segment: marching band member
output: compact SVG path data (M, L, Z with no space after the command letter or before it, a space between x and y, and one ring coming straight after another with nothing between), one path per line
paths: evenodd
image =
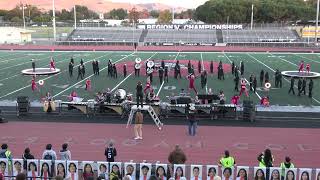
M54 57L51 57L50 64L50 71L51 69L55 70L55 62L53 58Z
M205 69L201 74L201 85L202 89L206 87L207 83L207 73Z
M231 99L231 103L235 105L239 105L238 104L240 97L239 95L235 94Z
M174 75L175 79L177 79L179 75L180 79L181 77L181 73L180 68L179 61L177 61L174 69L175 71L174 70Z
M36 64L35 65L35 60L33 59L31 60L32 62L31 61L32 65L33 72L35 72Z
M221 104L225 104L225 96L223 91L221 90L219 95L220 103Z
M169 74L168 70L168 66L165 66L164 73L164 78L165 82L169 83L168 82L169 78L168 77L168 72Z
M261 105L263 105L265 107L269 107L270 103L269 98L268 96L264 97L260 100Z
M299 65L299 73L304 71L304 61L302 60Z
M161 67L163 66L161 66L158 71L159 75L160 84L162 84L163 80L164 73L164 69Z
M193 74L189 75L187 77L189 81L189 92L191 89L195 91L196 94L198 94L198 93L195 87L195 77Z
M123 74L125 78L127 75L127 65L125 63L123 66Z
M74 91L76 90L73 90L68 97L69 101L73 101L75 97L76 99L78 96L76 92Z
M241 88L239 96L241 97L242 93L245 93L247 97L249 96L248 91L246 87L246 83L244 79L242 79L241 82Z
M137 84L136 89L136 94L137 100L136 98L137 103L137 107L139 108L139 104L141 104L142 109L143 107L143 99L142 84L140 80Z
M144 91L144 94L146 94L147 90L151 91L152 90L151 83L149 77L147 79L146 85L143 91Z
M31 81L31 86L33 93L35 90L39 90L37 86L35 77L34 75Z
M309 75L310 72L310 68L311 70L310 64L306 64L306 71Z
M91 91L91 80L89 79L87 79L85 85L86 85L85 90L90 91Z

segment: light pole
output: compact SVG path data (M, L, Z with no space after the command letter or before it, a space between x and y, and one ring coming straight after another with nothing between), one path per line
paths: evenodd
M26 29L25 18L25 12L24 14L25 5L24 4L20 4L22 5L22 11L23 19L23 23L24 29Z
M77 27L76 20L76 4L74 7L74 29L78 28Z
M317 1L317 7L316 18L316 22L315 37L315 43L317 46L318 42L317 44L318 31L318 27L319 15L319 4L320 0Z
M53 15L53 21L52 19L53 25L53 33L54 43L56 40L56 29L55 14L55 0L52 0Z
M253 18L254 14L254 6L252 3L251 14L251 31L253 28L253 20L254 16Z

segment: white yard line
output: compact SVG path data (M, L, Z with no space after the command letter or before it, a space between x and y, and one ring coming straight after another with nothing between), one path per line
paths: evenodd
M11 58L9 59L7 59L6 60L7 56L5 58L1 57L1 59L0 63L7 63L9 61L13 61L27 56L25 55L18 57L11 54L11 55L8 56L14 56L14 58L9 57Z
M27 88L31 86L31 85L31 84L18 89L6 94L6 95L1 96L0 99L1 99L15 93ZM58 75L63 72L66 72L67 70L67 69L57 74L50 76L46 78L42 79L44 81L48 79L52 78ZM98 59L107 55L102 55L104 56L101 56L95 59ZM86 62L83 63L85 64L91 62L90 60ZM81 64L78 65L74 67L77 67Z
M228 56L224 53L223 53L225 57L229 60L230 63L232 63L232 62ZM255 93L260 100L263 99L261 97L257 92L257 90ZM250 83L245 77L244 79L246 82L246 84L250 85ZM241 73L239 70L237 71L240 73ZM252 88L252 90L253 90L253 89Z
M17 76L21 75L21 73L14 75L0 80L0 82L13 78ZM62 60L57 62L54 64L58 64L63 62L66 60ZM48 67L48 65L43 66L39 67L40 68Z
M32 59L28 59L26 60L27 62L22 63L11 66L5 67L6 68L1 68L0 71L2 70L9 69L13 67L14 67L26 64L30 64L31 66L31 61L30 60ZM50 61L50 57L46 56L46 57L38 59L35 59L35 62L38 62L43 59L48 59L48 63ZM63 55L62 53L60 54L59 54L53 57L57 57Z
M164 79L156 95L158 97L162 88L164 84Z
M311 61L316 63L320 63L320 62L306 57L295 54L292 55L294 55L298 57L299 57L310 60Z
M268 66L250 54L248 53L246 54L255 60L269 69L274 72L276 71L272 68ZM318 103L319 105L320 103L320 101L316 99L313 97L311 98ZM286 78L283 79L288 82L290 85L291 82ZM281 59L281 60L283 59L279 57L275 57ZM296 66L298 65L294 64L292 65ZM295 87L297 88L296 84ZM285 60L286 62L288 61L286 60Z
M124 79L115 86L111 91L111 92L115 90L117 88L130 77L133 73L134 72L131 73ZM141 64L145 64L145 62L149 60L157 54L157 52L154 53L147 59L141 62Z
M53 97L56 97L67 91L72 88L81 83L85 81L95 75L93 74L91 74L91 75L87 77L80 81L79 81L73 85L71 86L70 86L62 91L54 95ZM130 56L134 54L135 53L130 53L132 54L127 55L124 57L112 63L116 63L123 60L124 59L125 59ZM107 68L109 67L107 66L103 68L98 71L100 72L106 69ZM99 58L106 56L104 55L102 56L101 56L98 58L93 58L96 59L101 59Z

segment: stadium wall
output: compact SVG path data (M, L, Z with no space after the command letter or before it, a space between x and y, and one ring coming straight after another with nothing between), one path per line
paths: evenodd
M230 47L230 46L225 47L211 46L142 46L138 47L138 51L159 51L182 52L239 52L291 52L314 53L320 53L320 48L291 48L281 47L277 48L271 47L252 47L234 46ZM50 51L132 51L134 50L132 46L74 46L52 45L54 46L46 45L0 45L0 50L11 50L13 51L17 50Z

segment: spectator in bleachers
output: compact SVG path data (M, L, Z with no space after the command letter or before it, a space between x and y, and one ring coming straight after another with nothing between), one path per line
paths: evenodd
M66 143L65 142L62 146L62 150L60 150L59 154L60 152L60 159L63 160L71 160L71 152L66 148L68 148L68 144Z
M265 151L260 154L259 155L257 159L258 159L259 163L259 167L273 167L274 158L272 154L270 149L266 149Z
M115 160L115 156L117 156L117 151L115 147L114 146L113 142L111 141L110 141L108 146L105 150L105 153L104 154L106 157L107 162L114 162Z
M236 162L234 158L235 157L230 156L230 154L228 150L225 150L223 158L222 156L218 163L219 166L223 168L230 168L236 166Z
M42 159L51 160L56 160L57 158L56 153L52 148L52 144L48 144L47 143L46 148L42 155Z
M176 145L174 150L169 154L168 160L172 165L175 164L183 164L185 163L187 159L185 154L179 146L180 145Z
M27 160L30 159L34 159L34 156L30 153L30 149L28 148L27 147L24 151L24 154L22 156L23 162L24 160L23 164L24 170L27 170Z
M285 161L280 164L280 166L282 173L281 172L283 179L284 177L286 167L287 168L294 168L295 167L293 163L291 163L291 158L287 156L285 157Z
M16 175L16 180L26 180L27 178L25 173L20 173ZM1 178L0 177L0 179L1 179Z
M210 169L209 167L208 173L207 180L221 180L221 177L217 175L217 171L216 168L212 167Z

